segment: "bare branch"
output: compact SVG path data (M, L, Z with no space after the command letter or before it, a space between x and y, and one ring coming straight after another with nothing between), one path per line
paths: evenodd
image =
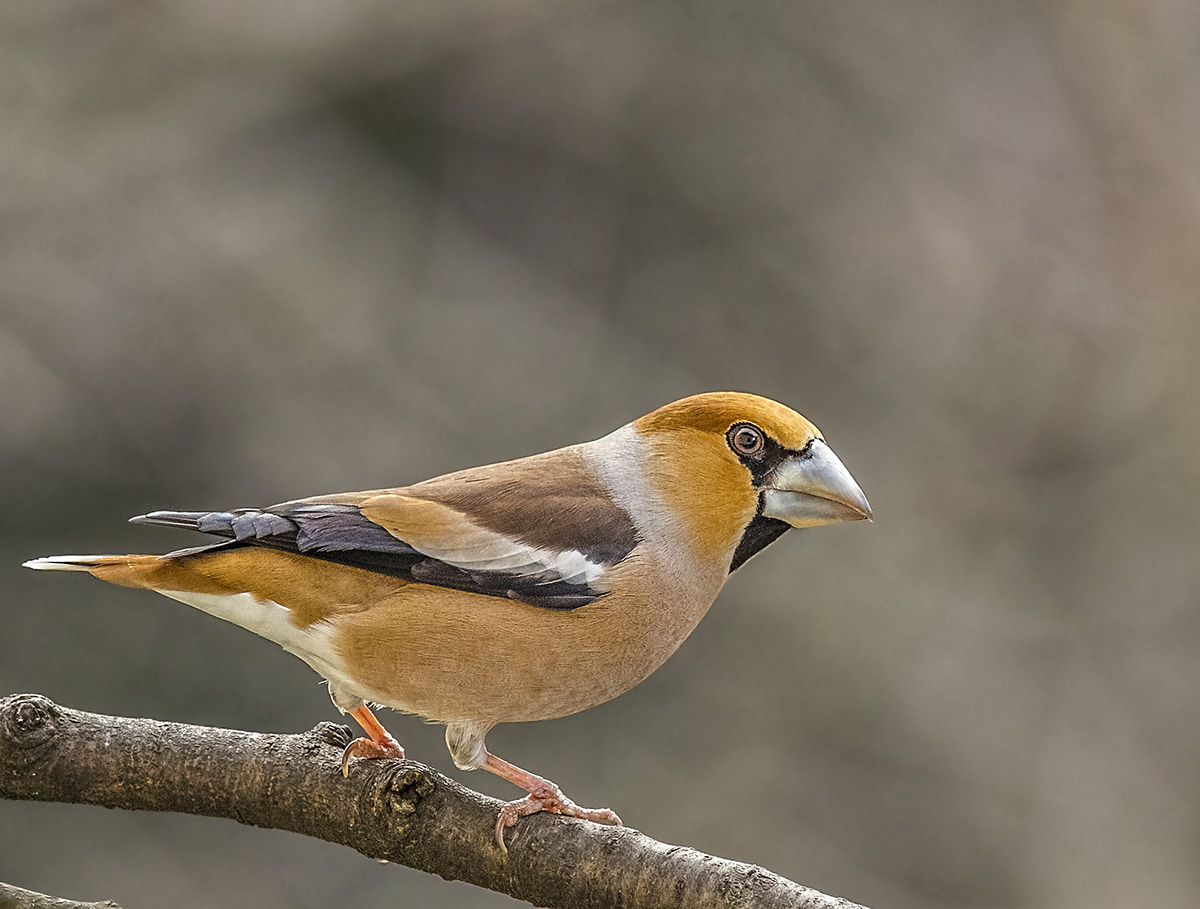
M111 901L93 902L81 902L38 893L0 882L0 909L121 909L116 903Z
M134 810L169 811L228 818L250 825L292 831L351 847L362 854L468 882L543 906L596 907L737 907L741 909L862 909L854 904L796 884L759 867L709 856L689 848L662 844L628 828L611 828L557 816L539 815L524 819L512 830L508 857L502 855L492 835L499 802L466 788L431 769L411 761L356 761L347 780L338 772L339 756L351 733L345 726L325 723L301 735L265 734L93 714L62 707L39 695L23 694L0 699L0 798L92 804Z

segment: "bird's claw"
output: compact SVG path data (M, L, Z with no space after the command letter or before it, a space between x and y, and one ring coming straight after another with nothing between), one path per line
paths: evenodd
M341 772L344 777L348 777L350 760L355 757L374 758L390 758L403 760L405 756L405 750L395 740L389 739L382 742L378 742L366 737L359 737L350 742L343 751L341 762Z
M610 809L604 808L594 809L580 807L566 797L557 786L547 781L545 787L540 787L525 797L504 804L499 813L495 830L497 842L502 853L507 854L507 848L504 838L505 829L514 825L519 818L544 811L587 820L601 824L613 826L623 826L620 817Z

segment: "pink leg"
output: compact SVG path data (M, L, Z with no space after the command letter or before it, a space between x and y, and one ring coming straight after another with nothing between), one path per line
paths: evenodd
M487 752L484 768L513 783L529 793L527 797L506 803L501 809L496 826L496 838L502 852L508 852L503 835L506 828L514 825L518 818L544 811L585 819L602 824L620 826L622 822L616 813L608 809L595 809L581 808L564 796L560 788L552 782L528 772Z
M356 708L348 711L366 732L369 738L360 737L350 742L343 753L341 765L343 776L348 776L349 764L352 757L382 758L404 759L405 755L404 748L384 729L365 703Z

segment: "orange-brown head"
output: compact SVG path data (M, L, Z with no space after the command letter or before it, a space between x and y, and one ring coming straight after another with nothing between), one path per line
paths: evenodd
M750 394L721 392L690 396L658 409L600 441L611 464L627 463L630 469L610 484L617 491L644 486L624 504L654 536L655 526L667 533L682 526L692 556L703 561L723 561L732 570L788 529L871 518L871 509L863 492L811 422L790 408L772 400Z

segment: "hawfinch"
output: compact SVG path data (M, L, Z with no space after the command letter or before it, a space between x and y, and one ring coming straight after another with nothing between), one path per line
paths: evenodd
M153 590L259 634L301 658L327 681L336 708L354 717L367 734L345 748L343 774L354 757L404 757L404 750L379 723L367 704L383 705L445 725L449 753L460 770L489 769L529 794L502 807L495 830L502 850L504 829L524 815L546 811L619 825L612 810L580 808L554 784L496 757L485 748L485 734L497 724L558 718L603 703L638 685L676 650L707 612L730 573L790 529L872 517L865 495L811 422L778 402L747 394L710 392L669 404L597 440L495 465L472 468L399 488L313 497L267 507L218 512L157 511L131 519L133 523L187 528L222 538L212 544L162 555L55 556L24 563L34 569L84 571L117 585Z

